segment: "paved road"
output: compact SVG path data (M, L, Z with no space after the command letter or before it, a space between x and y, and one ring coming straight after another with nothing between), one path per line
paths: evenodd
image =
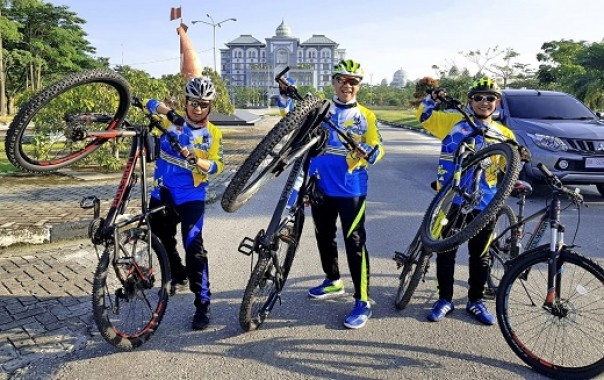
M210 254L213 295L211 328L202 332L191 332L192 296L185 291L172 297L161 328L150 341L138 350L128 353L117 352L98 335L91 317L90 294L96 256L89 242L81 240L5 249L0 256L0 365L5 378L101 379L112 378L191 379L209 377L223 379L313 378L386 379L446 378L455 379L519 379L540 377L520 362L506 345L497 328L478 325L468 317L463 309L467 273L465 251L461 249L458 263L455 302L460 308L442 323L434 324L425 321L425 315L436 298L433 273L420 287L410 306L404 312L397 312L392 305L398 274L391 259L393 252L409 242L432 195L426 184L431 181L439 144L426 136L384 126L382 130L387 148L388 158L372 169L368 211L368 245L371 256L371 296L374 302L374 316L365 328L353 332L342 327L342 320L352 307L351 286L345 259L340 260L349 293L331 301L309 301L305 291L321 281L322 277L312 233L312 221L308 218L301 245L283 297L283 305L276 307L272 316L261 330L243 334L237 323L238 309L250 269L250 260L235 251L242 236L252 236L268 222L269 209L278 193L279 182L272 183L237 213L225 214L217 203L210 204L204 233ZM604 203L586 188L592 206L584 215L589 224L601 217Z

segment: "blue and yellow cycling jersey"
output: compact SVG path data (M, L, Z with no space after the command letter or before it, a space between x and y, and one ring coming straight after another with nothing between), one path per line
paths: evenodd
M168 189L177 205L190 201L205 200L209 175L222 172L224 165L223 159L222 136L221 130L209 122L203 128L192 128L185 124L182 128L172 124L168 129L168 133L178 138L180 144L185 147L197 157L211 161L211 168L206 172L195 166L188 164L181 154L173 149L166 135L160 136L160 156L156 162L156 169L154 174L155 186L151 195L155 198L160 198L159 186L163 186Z
M473 133L473 129L459 112L444 112L435 110L437 103L428 95L422 102L417 111L416 116L424 128L442 141L437 176L437 190L451 178L454 169L454 155L459 145L468 134ZM480 183L480 187L484 194L481 203L476 209L482 210L490 201L496 192L497 179L495 173L498 167L494 165L485 171ZM512 131L496 121L492 121L487 125L475 117L474 121L478 128L487 127L491 130L510 139L516 140ZM479 135L474 138L478 149L500 141ZM462 184L468 176L462 179Z
M355 197L367 195L367 160L358 157L346 149L339 135L329 125L323 125L330 131L325 152L311 160L309 171L310 175L318 175L318 185L328 196L343 197ZM336 101L332 108L330 118L333 123L339 126L345 131L349 131L357 142L366 144L372 147L378 145L377 157L374 163L383 158L384 152L375 114L363 106L356 104L340 104Z
M277 105L279 108L280 112L280 116L283 117L293 110L294 108L294 102L292 98L286 97L279 95L277 99Z

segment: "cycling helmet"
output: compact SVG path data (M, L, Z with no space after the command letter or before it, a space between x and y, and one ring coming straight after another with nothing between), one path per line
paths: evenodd
M500 98L501 98L501 91L498 85L494 80L489 78L483 77L473 82L468 91L467 95L470 97L477 93L486 93L493 94Z
M296 85L296 81L293 78L287 77L285 78L284 78L287 83L291 86L295 86Z
M341 60L338 64L334 66L334 69L332 75L332 79L339 75L344 75L357 78L362 79L364 75L364 71L361 67L360 63L349 59L347 60Z
M205 78L195 77L188 82L185 86L185 95L187 99L196 99L210 101L214 100L216 97L216 90L213 84L210 79Z

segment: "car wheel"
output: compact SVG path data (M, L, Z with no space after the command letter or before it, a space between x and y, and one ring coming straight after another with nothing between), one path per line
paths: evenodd
M604 184L596 184L597 189L600 194L600 195L604 197Z

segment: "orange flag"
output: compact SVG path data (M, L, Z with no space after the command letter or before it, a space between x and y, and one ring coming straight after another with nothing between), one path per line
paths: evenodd
M177 32L180 38L180 71L186 80L189 80L194 77L200 77L202 73L201 66L195 50L186 32L188 28L183 22L177 29Z

